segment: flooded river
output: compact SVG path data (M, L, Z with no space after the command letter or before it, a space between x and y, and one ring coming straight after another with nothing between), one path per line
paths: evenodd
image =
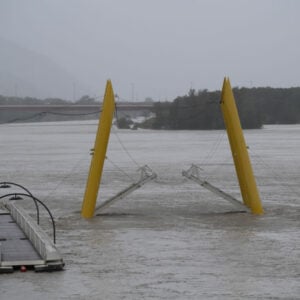
M244 131L265 212L262 217L238 212L234 206L181 175L193 163L201 167L203 178L235 197L241 199L225 131L175 131L121 130L113 129L108 149L98 203L107 199L140 178L138 168L146 164L158 175L157 179L147 184L102 212L91 220L84 220L79 216L91 157L89 153L93 145L97 126L96 121L23 124L0 125L1 148L0 153L1 181L13 181L26 187L38 198L45 202L55 217L57 228L57 244L66 264L65 271L52 273L16 272L0 276L0 299L216 299L300 299L300 126L266 126L261 130ZM51 227L45 212L41 226L51 235ZM24 201L23 205L34 214L34 206Z

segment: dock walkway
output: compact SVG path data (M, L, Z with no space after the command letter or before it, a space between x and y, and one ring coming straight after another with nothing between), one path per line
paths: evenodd
M45 233L40 227L23 209L13 202L1 205L0 210L0 273L7 272L13 272L14 269L23 266L33 267L35 271L46 271L61 270L64 266L63 260L56 247Z

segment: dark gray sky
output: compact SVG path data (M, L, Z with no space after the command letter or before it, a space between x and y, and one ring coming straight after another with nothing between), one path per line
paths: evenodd
M300 86L300 0L165 0L0 0L0 37L10 40L24 47L49 57L81 82L88 86L90 95L102 95L106 79L111 78L115 90L122 98L129 99L134 95L135 100L142 100L146 97L151 97L156 100L171 100L177 96L186 94L190 88L215 90L221 88L223 76L229 76L233 86L262 86L283 87Z

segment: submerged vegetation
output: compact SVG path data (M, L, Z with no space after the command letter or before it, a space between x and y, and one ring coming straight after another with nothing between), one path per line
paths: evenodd
M147 119L141 123L135 123L131 120L129 114L124 117L120 117L117 123L120 128L142 128L157 129L180 130L191 130L220 129L224 128L224 124L219 105L220 99L220 91L195 90L191 89L187 95L178 97L171 102L154 102L152 110L154 116ZM300 88L274 88L267 87L263 88L235 88L233 89L243 129L261 128L265 124L295 124L300 123ZM0 95L0 105L39 105L43 104L48 105L80 105L97 104L94 98L85 95L75 102L58 99L46 99L42 100L34 98L6 97ZM62 115L48 117L48 119L41 115L34 119L30 118L32 112L25 111L13 112L0 112L0 119L1 123L17 120L30 121L61 120L97 118L97 114L93 115L81 116L78 115L64 118Z

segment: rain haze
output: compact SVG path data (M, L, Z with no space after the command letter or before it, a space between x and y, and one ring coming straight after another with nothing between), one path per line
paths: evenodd
M13 220L1 223L0 234L0 271L15 271L11 274L0 274L0 299L18 300L29 299L117 300L164 299L181 300L300 299L300 237L300 192L299 188L300 142L300 85L299 48L300 35L299 0L270 1L246 0L180 0L0 0L0 104L0 167L0 218L7 219L9 204L14 202L35 218L37 214L36 202L45 204L55 217L50 219L45 208L41 210L40 226L57 245L65 263L64 272L34 273L46 267L43 259L28 262L19 243L32 241L33 234L19 236L5 229L15 225ZM107 78L112 80L117 101L172 100L179 96L190 94L174 102L157 105L117 103L114 121L110 119L114 105L110 87L98 121L100 105L62 105L58 98L74 101L91 98L102 99ZM100 172L101 178L96 210L93 218L85 218L87 180L96 182ZM224 93L203 91L220 90L224 76L230 76L231 85L250 89L235 89L247 128L243 128L246 144L240 131L230 87L226 81ZM252 165L264 212L260 208L260 198L252 200L256 184L250 180ZM35 201L12 201L20 194ZM17 248L21 253L17 259L7 259ZM42 102L25 96L47 99L42 105L28 105ZM21 186L30 194L16 193ZM228 129L228 140L219 106ZM254 89L263 86L286 89ZM251 167L247 163L247 152L251 158ZM242 203L248 204L252 213L245 207Z
M112 79L115 91L121 99L139 101L149 97L157 101L172 100L178 96L186 94L190 88L214 90L221 88L222 80L225 75L231 77L232 85L250 87L257 86L288 87L300 85L299 51L300 23L299 15L300 2L295 0L277 1L239 0L225 1L221 0L205 1L153 0L149 1L67 0L63 1L53 0L2 0L0 4L0 94L12 96L57 97L71 100L75 100L86 94L96 97L102 97L106 79Z

